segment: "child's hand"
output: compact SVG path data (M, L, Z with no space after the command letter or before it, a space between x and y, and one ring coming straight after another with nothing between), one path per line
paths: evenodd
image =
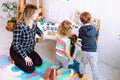
M46 38L47 37L43 34L42 33L41 37L44 41Z
M73 61L75 59L72 57L71 56L70 61Z

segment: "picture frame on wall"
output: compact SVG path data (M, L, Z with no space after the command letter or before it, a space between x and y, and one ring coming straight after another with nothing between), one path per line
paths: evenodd
M80 16L81 12L77 10L73 13L73 18L72 19L76 25L81 25L80 18Z

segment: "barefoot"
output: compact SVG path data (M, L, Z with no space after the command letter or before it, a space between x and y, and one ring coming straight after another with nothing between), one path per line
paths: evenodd
M14 61L13 60L9 55L8 59L10 62L10 63L14 64Z

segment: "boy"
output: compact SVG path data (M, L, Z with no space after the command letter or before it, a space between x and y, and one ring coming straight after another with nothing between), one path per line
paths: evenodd
M88 62L90 63L91 69L93 74L93 78L94 80L98 80L98 66L97 68L98 53L96 51L97 47L96 42L96 36L98 36L98 32L97 32L95 27L94 26L90 24L91 17L90 13L86 12L83 12L82 14L81 12L80 19L83 25L84 26L81 26L80 30L79 28L79 38L83 39L82 40L82 45L81 50L82 48L81 59L81 64L79 70L80 68L79 72L80 70L79 76L82 77L83 77L83 76L85 73L85 67Z

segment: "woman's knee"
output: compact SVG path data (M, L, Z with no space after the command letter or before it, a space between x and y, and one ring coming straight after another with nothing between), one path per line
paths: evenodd
M33 66L28 66L24 68L23 67L23 71L27 73L33 73L35 71L35 67Z
M36 66L41 66L42 64L42 59L41 59L34 64Z

